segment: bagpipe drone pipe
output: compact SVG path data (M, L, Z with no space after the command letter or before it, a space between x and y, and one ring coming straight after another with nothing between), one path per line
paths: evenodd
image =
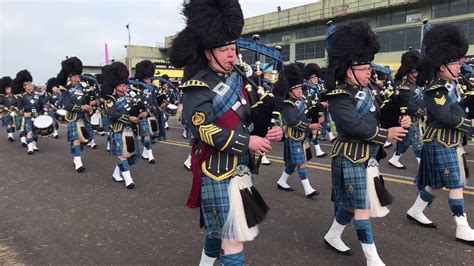
M280 90L279 79L280 81L278 70L282 67L280 50L279 46L274 49L268 47L258 42L260 37L256 33L251 40L240 38L237 41L237 47L253 51L255 56L255 70L249 65L241 60L243 55L239 54L239 63L233 66L239 74L243 77L247 84L247 89L251 106L251 119L253 126L252 135L256 135L261 137L265 137L269 129L276 125L281 125L281 111L283 107L283 97L284 92ZM262 67L260 60L261 54L273 59L273 64L267 64L265 68ZM258 174L262 157L260 155L257 160L253 160L253 167L252 172ZM268 71L269 66L271 66L271 70Z

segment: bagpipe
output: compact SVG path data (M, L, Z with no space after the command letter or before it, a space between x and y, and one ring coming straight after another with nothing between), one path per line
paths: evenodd
M146 112L150 113L150 107L147 103L144 92L143 87L142 82L134 80L129 80L129 82L127 88L126 98L128 103L129 103L131 109L130 112L130 116L134 116L138 117L141 112Z
M403 100L400 96L400 92L397 86L395 86L394 81L392 77L390 68L381 66L373 63L371 65L373 72L373 77L370 81L369 86L375 99L379 103L381 116L381 127L386 128L394 127L400 125L401 116L406 115L408 102ZM383 75L384 79L379 79L379 75Z
M241 60L243 55L239 54L239 63L234 65L234 69L246 82L246 89L248 93L251 109L251 118L253 126L252 135L256 135L261 137L265 137L269 129L276 125L280 125L282 120L281 115L281 111L283 107L283 95L275 94L275 87L279 79L279 71L283 66L281 58L281 47L271 48L264 45L258 42L260 37L258 34L255 34L252 40L240 38L237 41L237 48L253 51L255 56L255 72L252 67ZM253 167L252 172L258 174L262 156L259 156L257 160L253 159ZM260 60L262 55L273 59L273 64L268 64L263 68ZM271 72L263 71L271 68Z

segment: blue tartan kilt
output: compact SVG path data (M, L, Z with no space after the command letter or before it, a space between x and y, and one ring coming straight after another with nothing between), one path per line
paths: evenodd
M116 156L123 156L123 145L124 147L123 138L123 131L121 131L116 133L112 132L111 135L111 145L110 154ZM131 157L134 157L140 154L139 146L138 141L136 137L136 135L134 135L134 140L135 152L133 156Z
M463 188L464 184L461 179L459 164L456 147L448 148L437 142L436 138L431 142L425 142L421 151L421 159L420 164L416 178L416 183L419 189L429 186L433 188L443 188L452 189Z
M25 131L28 132L32 132L34 131L34 127L33 120L30 116L30 118L25 118Z
M284 142L284 158L285 162L295 164L295 165L304 164L307 162L306 157L305 151L303 147L303 141L296 141L292 139L287 138Z
M422 147L421 137L420 126L419 124L412 124L408 130L408 134L404 137L402 141L397 141L397 152L402 153L406 152L406 151L411 145L417 156L420 151L421 151Z
M107 132L111 132L111 125L110 120L108 115L102 115L101 117L102 125L103 129Z
M68 122L67 125L67 141L70 142L77 140L79 140L79 136L78 132L77 121L72 121L74 122Z
M25 126L23 122L23 116L20 115L15 117L15 126L17 130L21 132L25 130L24 126Z
M84 118L83 122L89 136L88 140L90 141L94 139L94 130L91 123L85 119Z
M336 209L342 207L342 208L357 209L369 209L369 199L367 195L366 171L366 167L365 163L361 163L355 164L345 158L342 152L332 159L332 194L331 199L334 203Z
M228 216L229 210L229 198L228 189L230 181L230 177L221 181L216 181L207 176L203 175L201 179L201 209L203 217L205 232L206 236L210 236L214 238L222 239L222 229Z
M13 120L11 116L9 115L3 115L2 120L2 126L5 127L13 125Z
M146 118L141 118L139 122L139 135L142 137L146 136L150 136L151 134L149 123L148 119Z

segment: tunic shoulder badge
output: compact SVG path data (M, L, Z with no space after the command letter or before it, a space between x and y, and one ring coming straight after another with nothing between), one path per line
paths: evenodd
M440 98L435 97L434 99L436 104L439 105L444 105L446 102L446 98L443 94Z
M204 112L195 111L192 117L192 122L194 126L198 126L202 125L205 121L206 120L206 116Z

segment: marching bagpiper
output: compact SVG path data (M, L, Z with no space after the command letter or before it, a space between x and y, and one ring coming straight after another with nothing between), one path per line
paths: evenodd
M387 130L380 127L378 102L374 101L372 93L368 86L371 73L370 64L380 47L377 37L366 22L350 22L337 26L328 47L328 71L325 81L326 88L330 91L326 95L329 101L329 111L336 125L338 136L331 153L332 161L332 199L335 209L335 218L330 229L324 237L326 243L338 252L348 255L352 254L350 248L345 245L341 238L342 233L346 225L354 218L354 225L360 242L367 260L367 265L384 265L379 257L373 240L372 227L369 218L370 209L367 179L368 167L378 167L377 153L387 138L392 139L399 139L408 132L401 127L394 127ZM410 126L409 117L401 121L402 126Z
M39 94L40 93L35 90L35 86L32 81L33 81L31 74L26 69L17 73L16 77L13 83L20 87L22 87L24 91L22 94L22 97L19 103L19 108L22 113L23 111L24 123L24 130L26 134L27 150L27 154L32 155L35 151L39 151L37 146L38 136L34 132L34 126L33 122L36 117L40 115L43 110L44 106L44 101L43 96Z
M184 93L183 103L185 119L189 124L195 140L192 153L193 189L188 202L188 206L201 208L205 231L205 242L200 264L212 264L217 256L223 265L243 265L245 261L243 251L243 242L253 240L258 233L257 224L261 222L261 216L255 219L242 213L243 209L238 207L243 201L237 185L246 180L243 189L252 185L249 166L250 151L262 154L270 150L270 140L280 140L282 133L281 128L275 127L269 130L266 138L250 135L248 126L251 120L251 104L249 100L249 92L243 87L245 84L239 70L232 71L236 60L236 47L235 40L240 36L244 23L242 11L237 0L225 1L192 1L185 1L183 13L187 19L186 28L181 31L172 42L170 60L175 67L185 67L185 77L181 86ZM264 214L269 210L260 203L257 208ZM255 199L257 193L249 192L245 196Z
M315 123L319 122L319 117L321 117L321 124L325 123L323 118L327 116L327 111L328 105L327 101L322 101L321 97L323 88L324 85L320 82L321 72L320 67L316 64L313 63L305 65L303 72L303 76L305 80L303 84L303 93L306 99L307 104L306 108L308 112L311 108L314 117L309 117ZM320 130L316 131L313 130L309 136L311 139L315 149L316 157L323 157L327 155L321 148L319 141L319 134ZM333 132L329 132L330 141L333 141L334 137L332 133Z
M68 130L67 140L70 144L71 151L76 172L82 172L86 169L83 165L81 156L82 146L83 145L89 142L90 134L85 125L86 116L87 116L92 112L93 108L90 104L86 91L86 84L80 82L82 70L82 62L76 57L72 57L65 60L61 63L62 68L57 77L59 85L64 86L67 90L63 95L62 102L67 113L65 118L67 122L67 132Z
M6 128L7 135L7 139L11 142L15 141L13 134L15 131L15 123L14 119L17 113L18 109L18 102L13 92L12 87L12 79L8 76L4 76L0 81L0 110L2 113L2 126Z
M322 124L310 122L305 114L305 104L303 100L303 80L301 70L297 65L293 63L285 67L284 72L284 77L288 82L288 91L287 98L284 102L284 106L282 112L283 118L286 125L286 133L287 137L284 142L284 155L285 163L283 172L280 178L277 182L277 188L284 191L294 191L287 183L289 176L296 170L297 173L303 185L306 197L310 199L320 194L318 190L313 188L309 182L308 171L306 167L307 159L305 149L303 144L307 137L308 130L319 130Z
M155 65L149 60L145 60L136 64L135 79L144 84L138 84L139 89L140 87L143 103L143 107L146 108L147 116L140 119L139 125L139 134L142 139L144 148L142 154L142 158L148 160L150 164L155 163L155 158L153 154L152 148L152 144L151 140L152 136L151 128L153 127L152 122L157 122L155 117L157 108L156 97L156 89L152 84L151 79L154 75L155 71ZM157 125L154 126L157 128Z
M130 165L134 164L139 153L139 148L136 135L137 125L142 117L132 116L131 114L134 97L128 94L129 74L127 67L122 62L115 62L103 68L102 77L103 75L103 83L101 87L101 97L106 99L106 109L111 121L111 154L118 157L113 174L113 179L117 182L125 182L126 189L131 189L136 187L130 171Z
M474 246L474 230L469 226L464 209L463 189L465 184L465 175L464 170L460 165L461 159L460 147L462 135L473 130L473 120L467 119L463 108L458 101L459 96L454 81L459 77L461 65L459 61L468 51L468 41L463 31L454 25L444 24L435 26L425 35L424 42L425 56L417 66L418 73L416 84L420 86L425 86L424 97L427 113L426 130L422 138L423 144L420 164L416 178L416 182L419 192L414 204L407 212L407 218L424 227L437 228L436 224L426 217L422 211L434 200L436 192L443 188L449 189L449 198L448 202L456 225L456 239Z
M422 146L421 137L420 124L426 113L423 101L423 88L416 85L416 78L418 74L416 68L421 58L420 52L416 50L411 50L402 54L401 62L401 66L395 75L395 80L397 84L398 97L399 97L402 104L401 108L405 108L407 110L402 110L404 115L410 115L412 123L409 129L409 133L404 137L402 141L397 141L394 154L388 162L391 165L399 169L405 169L406 167L398 161L403 154L411 145L418 163L420 162L420 155Z

